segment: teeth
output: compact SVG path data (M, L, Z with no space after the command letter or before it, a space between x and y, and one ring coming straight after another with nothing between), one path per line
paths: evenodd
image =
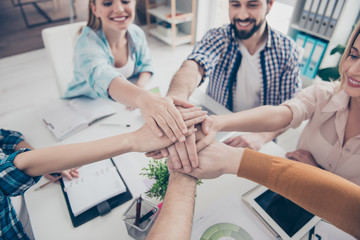
M239 22L238 21L239 25L243 26L247 26L251 23L249 22Z
M123 21L127 18L125 17L121 17L117 18L113 18L114 21Z
M358 81L356 81L350 78L348 78L348 79L351 84L360 86L360 82Z

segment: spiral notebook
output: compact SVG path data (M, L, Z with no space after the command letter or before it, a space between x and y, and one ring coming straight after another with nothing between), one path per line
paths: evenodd
M61 185L68 208L74 227L76 227L100 215L104 215L111 211L111 209L131 199L132 196L128 189L112 159L107 159L102 161L96 162L82 166L78 170L79 174L79 178L74 178L70 180L66 178L62 178Z
M260 219L273 234L277 237L279 237L284 240L298 240L305 236L321 219L302 208L291 201L261 185L260 184L243 195L243 200Z

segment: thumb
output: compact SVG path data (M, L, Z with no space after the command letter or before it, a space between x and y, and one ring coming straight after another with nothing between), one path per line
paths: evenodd
M189 108L194 107L194 105L188 102L177 97L173 97L175 96L171 97L173 101L174 105L179 106L181 106L185 108Z

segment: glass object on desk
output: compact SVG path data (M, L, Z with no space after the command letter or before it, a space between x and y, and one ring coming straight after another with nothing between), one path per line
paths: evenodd
M139 196L138 198L135 198L129 207L123 215L123 219L125 223L128 233L128 235L138 240L145 240L146 237L159 213L159 208L155 205ZM139 221L138 219L139 224L135 225L137 212L138 204L138 200L140 200L140 210Z

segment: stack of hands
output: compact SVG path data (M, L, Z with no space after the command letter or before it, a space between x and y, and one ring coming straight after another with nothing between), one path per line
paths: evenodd
M255 133L237 136L228 139L223 143L215 143L216 134L222 128L220 117L215 115L208 116L206 111L202 111L200 107L196 107L192 104L180 99L176 97L157 97L155 106L150 100L140 108L148 126L156 136L161 137L165 136L173 143L167 147L155 151L147 152L146 156L156 159L167 157L167 161L169 169L183 172L197 177L206 178L210 177L204 172L199 173L202 167L207 167L206 171L213 178L225 173L236 173L245 147L255 150L259 150L267 141L272 140L265 137L267 133ZM288 158L294 160L317 166L315 161L309 152L302 150L297 150L286 154ZM218 163L216 167L214 159L223 159ZM225 165L233 167L233 169L223 169ZM201 158L201 165L199 170L199 158ZM225 164L223 161L230 161ZM230 156L238 156L236 158Z
M206 111L202 111L200 107L196 107L192 104L174 97L164 97L168 101L167 107L163 104L157 105L164 107L163 115L158 113L161 112L157 110L157 114L153 114L149 113L150 105L145 112L142 112L148 126L156 136L161 137L165 136L172 142L168 147L154 151L147 152L146 156L156 159L167 157L167 161L169 169L183 172L194 176L199 174L199 156L209 154L214 154L218 155L217 159L224 157L224 151L228 153L233 151L231 147L227 147L223 144L218 143L214 143L216 135L218 131L217 125L216 116L208 116ZM211 175L220 175L224 173L221 166L212 166L218 173L211 173ZM207 163L202 160L201 165L209 164L212 156ZM201 178L207 178L202 173ZM207 151L202 151L205 147ZM237 170L238 165L234 168Z

